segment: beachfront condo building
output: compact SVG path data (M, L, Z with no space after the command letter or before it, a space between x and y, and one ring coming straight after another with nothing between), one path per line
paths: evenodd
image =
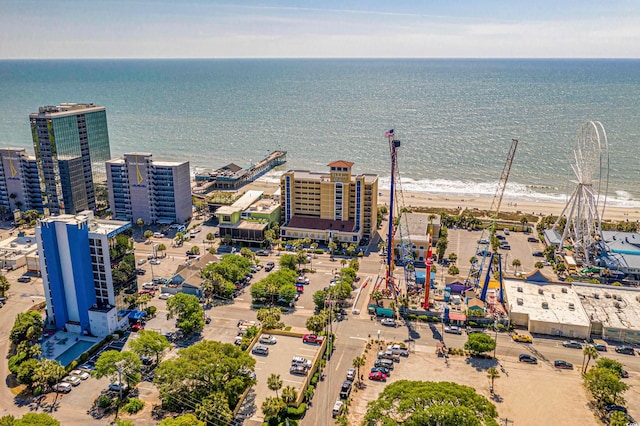
M106 179L104 167L105 161L111 159L105 107L87 104L63 103L57 106L48 106L40 107L38 112L30 114L32 136L45 205L45 214L56 215L63 213L74 214L86 210L106 210ZM96 200L98 194L104 194L99 204Z
M281 235L282 239L297 239L310 238L311 240L325 243L335 239L340 242L357 243L369 239L376 226L377 214L378 176L374 174L366 174L352 175L353 162L339 160L328 164L329 172L315 172L303 170L290 170L282 175L281 180Z
M0 148L0 217L7 217L7 213L14 217L12 212L16 211L37 210L40 214L44 212L43 200L38 173L37 163L35 157L27 155L24 148Z
M136 268L130 222L95 219L91 210L74 215L62 215L42 219L36 229L36 236L46 302L46 324L57 329L79 334L88 334L98 336L105 336L127 324L130 312L124 299L127 294L133 294L137 292Z
M113 219L136 222L141 218L146 224L157 223L164 224L183 223L192 216L192 204L190 180L190 167L189 162L168 162L154 161L151 153L126 153L123 158L107 161L106 165L109 199Z

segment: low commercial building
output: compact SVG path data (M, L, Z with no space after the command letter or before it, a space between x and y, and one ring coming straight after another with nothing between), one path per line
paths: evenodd
M504 279L507 298L507 305L511 323L517 326L525 327L532 333L580 339L588 339L591 333L591 322L578 296L570 284L564 284L552 283L537 270L522 280Z
M608 341L612 341L635 344L640 344L640 289L636 288L620 287L586 284L573 282L573 288L578 295L591 323L591 338L600 338Z
M261 191L250 190L237 200L230 206L222 206L216 210L215 215L218 218L220 238L224 241L229 239L234 243L243 243L259 245L265 242L265 232L269 227L272 222L278 222L280 217L280 205L279 200L270 198L263 198L264 193Z
M421 213L403 212L398 225L398 230L395 235L393 245L396 251L397 258L402 253L404 256L409 255L413 256L413 259L422 262L426 261L426 257L428 249L428 235L431 234L433 246L437 242L441 226L440 221L440 216L427 213ZM410 242L410 246L404 247L403 242Z
M40 269L38 254L38 249L35 236L25 236L21 234L18 236L12 236L0 242L0 268L8 270L14 270L26 266L28 272L39 275Z

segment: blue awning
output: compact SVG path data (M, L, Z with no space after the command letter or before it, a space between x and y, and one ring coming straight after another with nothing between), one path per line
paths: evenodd
M141 319L147 315L146 312L137 310L133 310L129 315L129 319L138 320L140 320Z

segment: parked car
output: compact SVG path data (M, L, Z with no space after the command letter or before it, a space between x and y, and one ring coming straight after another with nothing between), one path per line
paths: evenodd
M72 390L72 386L70 383L62 382L54 385L52 388L54 391L62 393L68 393Z
M397 323L395 319L391 318L385 318L381 320L381 325L386 326L393 327L397 327Z
M356 376L356 369L354 368L349 368L347 371L346 375L346 379L351 381L355 380Z
M384 374L388 377L390 374L390 369L383 367L379 366L381 367L373 367L370 372L380 372Z
M573 369L573 364L570 363L566 361L560 360L555 360L554 363L555 368L562 369Z
M155 259L152 259L148 262L152 265L160 265L161 262L159 260Z
M128 385L126 383L122 383L117 381L115 382L113 382L108 385L109 390L116 391L114 392L119 392L120 390L124 391L128 389Z
M143 289L138 292L139 295L149 294L152 297L156 296L155 295L155 291L150 289Z
M300 365L292 365L290 368L290 374L298 375L302 375L306 376L308 374L308 370L309 370L306 366Z
M521 334L515 333L512 337L513 341L517 342L528 343L532 343L532 337L528 335Z
M266 272L269 272L274 269L275 265L275 263L273 262L267 262L265 268L264 268Z
M462 334L462 329L457 326L446 326L444 329L445 334L446 333L457 334Z
M154 361L154 360L152 357L148 356L141 356L140 359L143 365L148 366L152 365Z
M256 322L254 321L244 320L240 320L237 324L238 328L243 329L245 329L256 325Z
M158 232L154 232L153 235L154 238L163 238L165 235L162 233Z
M62 381L70 384L73 386L77 386L81 383L81 379L79 377L75 376L67 376L63 378Z
M138 323L131 325L131 331L136 332L140 330L144 330L144 326L142 324Z
M369 380L378 381L386 381L387 377L384 373L377 371L375 372L373 372L369 373Z
M390 369L388 370L392 370L394 369L394 365L393 361L386 359L377 359L374 363L374 367L384 367Z
M618 353L629 355L635 355L635 351L633 347L629 346L617 346L614 350Z
M593 343L595 344L590 344L598 351L602 351L606 352L608 350L606 345L602 344Z
M508 243L506 244L500 244L500 249L506 250L510 250L511 248L509 244Z
M490 243L489 240L482 238L477 241L478 244L488 244Z
M351 393L353 381L347 380L345 381L344 381L341 387L340 393L339 395L341 399L347 399Z
M169 299L169 298L174 296L173 294L169 293L162 293L159 297L160 300L165 300Z
M147 259L139 259L137 263L139 266L145 264L147 261Z
M627 370L621 369L620 373L620 377L623 378L629 378L629 374Z
M143 275L145 275L146 271L145 269L141 268L136 268L136 274L140 276Z
M258 250L257 252L256 250L256 255L259 256L267 256L270 254L267 251L263 250Z
M520 354L519 357L519 362L535 364L537 364L537 358L531 355L527 354Z
M382 351L378 352L378 358L381 359L387 359L391 360L395 362L399 362L400 360L399 355L395 354L391 351Z
M234 341L234 345L239 346L241 345L243 336L241 335L237 335L239 336L236 336Z
M342 413L344 405L343 401L339 400L337 400L334 404L334 405L332 409L332 417L334 418L340 416Z
M303 357L299 356L294 356L292 359L292 365L300 365L305 366L308 368L310 368L312 364L311 361Z
M259 343L266 344L270 344L270 345L278 343L276 337L270 334L264 334L260 337L259 342Z
M564 347L568 348L581 349L582 349L582 344L578 342L574 341L566 341L562 343Z
M387 347L387 351L391 351L391 352L400 356L407 357L409 356L409 352L407 348L398 344L394 344L392 345L388 345Z
M537 243L540 241L537 238L533 237L528 237L527 240L529 242Z
M256 355L267 356L268 356L269 352L269 348L265 346L261 345L258 345L254 346L251 352Z
M320 336L313 334L304 334L303 337L303 343L322 344L324 340L324 336Z
M500 234L495 234L495 236L498 240L502 241L505 240L506 237Z
M627 414L627 408L623 406L615 404L609 404L605 406L605 411L610 414L615 411L619 411L624 413Z
M87 372L83 370L79 369L75 369L70 372L71 377L72 376L74 376L79 378L82 380L87 380L90 376L91 375Z
M532 254L532 256L537 257L544 257L544 253L541 251L533 251Z
M27 283L31 281L31 277L26 275L23 275L17 279L18 282L23 283Z
M158 286L158 285L152 282L147 282L142 285L142 289L147 290L157 290Z

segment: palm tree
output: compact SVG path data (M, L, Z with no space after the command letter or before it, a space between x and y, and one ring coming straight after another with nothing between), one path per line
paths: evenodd
M279 398L278 394L278 390L282 389L283 382L280 378L280 375L276 374L272 374L268 377L267 381L269 389L275 391L276 393L276 398Z
M535 268L540 269L544 268L544 264L540 261L537 261L534 265Z
M0 292L4 298L5 294L5 292L9 290L10 286L10 284L8 280L4 275L0 275Z
M491 391L493 394L494 384L494 380L500 377L498 370L494 367L492 367L487 370L487 378L491 380Z
M298 396L297 391L293 386L287 386L283 388L282 393L282 399L285 403L290 404L291 404L296 401Z
M380 252L384 253L386 245L387 244L383 241L380 241L377 246L377 247Z
M342 267L344 268L347 263L347 260L343 258L340 262Z
M591 345L586 345L583 350L583 366L584 364L583 371L582 369L583 374L587 372L588 365L591 359L597 359L599 356L599 354L595 347ZM585 357L586 359L586 364L585 361Z
M518 258L514 259L513 258L512 265L514 268L514 274L521 265L521 262Z
M354 358L352 362L352 366L357 369L357 376L359 382L360 380L360 367L362 367L365 365L366 361L364 357L365 356L358 356Z
M265 417L265 422L272 418L277 417L282 411L286 409L286 405L284 401L280 398L267 397L264 401L262 405L262 410Z
M526 225L528 224L528 220L526 216L524 216L520 219L520 223L521 223L523 228L523 232L526 232Z
M143 219L142 218L138 218L136 222L140 229L140 233L142 234L142 229L145 223Z
M330 251L331 257L333 257L334 251L335 251L337 247L337 243L333 241L332 241L328 243L328 248Z

